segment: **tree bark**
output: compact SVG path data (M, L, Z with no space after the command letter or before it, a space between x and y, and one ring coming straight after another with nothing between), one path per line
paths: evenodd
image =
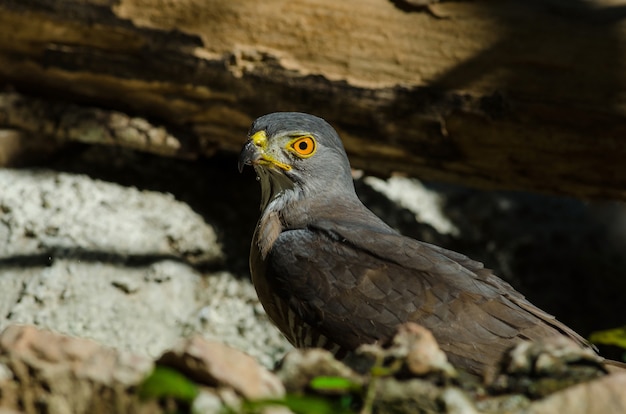
M626 2L567 0L452 1L420 6L401 0L271 0L260 2L252 0L0 0L0 81L19 93L5 92L0 98L0 143L35 140L49 149L68 139L122 145L170 156L208 156L219 150L239 151L251 120L264 113L286 110L306 111L324 117L336 127L343 139L354 167L383 175L396 171L424 178L477 186L555 192L590 198L626 199L626 102L624 57ZM8 165L19 151L5 149L0 158Z

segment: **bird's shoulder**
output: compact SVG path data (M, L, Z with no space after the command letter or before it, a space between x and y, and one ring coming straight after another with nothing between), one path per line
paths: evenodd
M480 263L459 253L403 236L376 219L360 217L358 213L340 218L322 217L301 228L284 230L278 237L269 256L268 271L279 291L292 302L292 306L304 320L318 325L329 337L340 336L352 339L345 345L388 337L395 326L408 320L418 322L435 331L436 336L449 353L466 353L456 339L460 332L466 332L474 346L508 339L542 337L560 332L584 345L584 339L550 315L531 304L522 295Z
M306 322L320 327L328 337L345 337L347 346L389 337L396 326L410 319L419 321L434 315L446 315L450 304L464 298L469 303L482 301L487 296L494 297L498 291L485 283L477 282L475 270L483 269L482 265L462 255L405 237L375 219L362 220L353 214L344 220L322 219L310 222L306 227L284 230L276 239L267 259L267 277L278 295L289 301L292 309Z
M482 298L488 298L503 294L522 299L522 295L517 292L507 283L496 276L480 262L473 260L462 254L404 236L391 228L371 212L355 210L347 214L321 215L304 226L284 229L277 237L271 249L270 262L277 275L288 278L285 282L290 285L300 284L304 290L315 276L317 285L327 284L338 289L349 289L355 285L366 281L375 282L381 285L392 284L410 287L408 294L423 295L426 290L451 297L455 297L462 293L475 295Z
M414 279L418 275L423 278L436 280L436 282L448 285L450 289L455 289L487 295L508 290L520 296L509 284L497 277L480 262L472 259L463 254L405 236L390 227L368 210L345 217L322 217L309 224L306 230L310 232L310 237L330 240L332 244L341 244L340 250L352 250L358 252L361 258L367 257L369 261L392 263L406 270L406 276Z

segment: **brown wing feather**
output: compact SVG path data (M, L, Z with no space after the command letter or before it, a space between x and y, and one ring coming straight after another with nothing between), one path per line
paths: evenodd
M359 345L389 338L398 324L409 320L422 324L431 330L453 362L477 373L498 358L503 351L521 339L535 339L564 333L583 345L587 342L573 331L527 301L507 283L498 278L479 263L457 253L404 237L386 228L362 227L350 224L320 222L316 227L282 232L276 241L268 257L266 278L273 291L286 300L302 321L319 329L321 333L343 347L353 349Z

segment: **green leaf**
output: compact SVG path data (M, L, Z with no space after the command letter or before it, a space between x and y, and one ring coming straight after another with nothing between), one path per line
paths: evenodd
M325 398L320 396L310 396L288 395L283 399L272 399L248 401L244 402L242 407L245 413L259 412L263 408L277 405L286 407L297 414L351 414L352 411L329 398Z
M179 401L191 403L199 393L197 385L182 374L174 369L162 366L157 366L153 371L141 384L138 391L139 396L144 399L153 398L157 399L167 397L173 398Z
M360 385L357 383L347 378L332 376L319 376L312 379L309 384L310 388L317 391L336 392L346 392L356 391L360 389Z
M592 333L589 338L592 343L598 344L609 345L614 345L626 349L626 326L622 327L608 330L601 331L597 331Z

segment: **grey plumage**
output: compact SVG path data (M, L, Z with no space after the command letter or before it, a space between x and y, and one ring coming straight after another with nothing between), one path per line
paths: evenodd
M239 165L252 164L261 179L262 192L261 215L251 246L250 264L253 281L262 303L270 317L293 344L302 345L319 342L330 348L350 350L361 344L389 339L398 324L411 320L430 329L452 362L476 374L494 362L503 351L522 339L538 339L553 335L566 335L582 346L589 346L584 339L552 316L535 307L509 285L477 262L455 252L405 237L388 226L361 203L355 192L347 156L339 136L331 126L320 118L300 113L276 113L261 117L254 122L249 134L251 138L242 151ZM314 153L303 158L291 145L307 135L314 139ZM308 342L301 339L308 334Z

